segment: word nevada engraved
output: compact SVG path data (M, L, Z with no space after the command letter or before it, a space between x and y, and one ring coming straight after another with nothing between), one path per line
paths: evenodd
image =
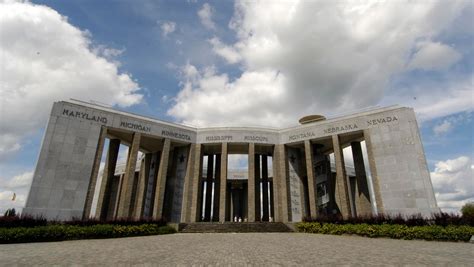
M146 132L151 132L151 127L141 125L136 123L128 122L121 121L120 126L126 128L135 129L133 130L138 130Z
M367 125L370 126L381 124L393 122L398 121L398 118L395 116L388 116L390 117L379 118L367 121Z
M99 123L107 124L107 119L108 118L99 116L91 115L85 112L75 111L64 109L62 115L67 115L65 116L71 117L83 119L91 121L101 122Z
M342 125L334 127L331 127L323 130L324 134L330 134L339 132L344 131L358 129L358 128L357 124L353 123L353 124Z

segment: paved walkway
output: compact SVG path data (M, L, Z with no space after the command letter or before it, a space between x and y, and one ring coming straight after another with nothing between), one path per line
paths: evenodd
M410 241L386 239L374 239L351 236L339 236L293 233L248 233L243 234L180 234L157 236L96 240L87 240L41 243L0 245L0 266L23 265L107 265L111 266L122 265L161 266L218 265L282 265L286 266L343 265L377 266L384 265L425 265L474 266L474 245L469 243Z

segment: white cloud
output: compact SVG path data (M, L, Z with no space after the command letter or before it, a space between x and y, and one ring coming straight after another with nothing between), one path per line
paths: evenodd
M222 57L230 64L234 64L240 61L242 57L241 56L236 50L235 48L224 45L216 36L208 41L213 45L213 51L218 55Z
M432 85L428 92L417 98L416 102L413 105L421 121L425 121L454 114L461 112L470 112L474 111L474 99L472 81L472 77L468 77L467 79L461 80L455 80L446 84Z
M88 32L84 32L68 23L67 18L62 16L51 8L26 2L7 1L0 3L0 55L1 59L0 80L0 160L21 148L22 138L44 127L53 101L66 100L70 98L93 100L124 107L132 105L141 101L142 95L137 93L139 86L130 75L119 71L119 63L112 59L124 51L100 46L93 46Z
M409 68L415 69L415 68L427 70L443 70L448 68L461 59L461 54L451 47L447 45L437 42L423 42L418 45L419 49L414 55L413 59L409 64Z
M440 124L436 125L433 129L434 133L437 135L441 135L446 133L450 131L453 127L452 123L450 121L446 120L445 120Z
M163 22L160 27L162 31L163 36L165 36L165 37L169 34L175 31L176 29L176 23L171 21L166 21L168 22Z
M206 75L204 70L197 70L199 75L192 79L183 75L182 90L175 99L177 103L167 112L181 121L196 125L227 125L239 123L280 126L294 124L300 116L314 113L328 115L375 105L383 99L389 79L394 75L408 70L409 55L416 48L434 38L449 26L467 3L461 1L447 2L439 1L402 3L395 1L358 3L340 2L331 5L324 1L269 2L265 1L238 1L235 6L236 10L230 26L236 33L237 41L229 46L216 38L209 40L215 52L231 63L239 62L242 74L234 79L215 70L213 75ZM428 103L442 106L434 107L440 116L444 107L459 111L459 107L472 106L472 91L469 85L469 92L463 88L445 93L457 96L453 101L448 97L438 98Z
M212 19L213 14L214 10L213 9L208 3L204 3L202 7L198 12L198 15L200 19L202 24L208 29L215 30L216 27L215 24Z
M474 201L474 183L473 170L471 167L473 163L472 159L466 156L460 156L460 157L436 163L434 172L431 172L431 177L438 205L443 211L459 212L460 209L465 203Z
M19 175L13 177L11 180L7 182L6 187L9 188L13 188L11 189L17 188L26 187L30 185L32 180L33 174L32 170L28 172L25 172Z
M4 177L0 177L0 214L3 214L6 210L10 208L15 208L18 212L24 207L31 182L33 176L33 172L28 171L7 179ZM13 195L16 194L15 200L13 200Z

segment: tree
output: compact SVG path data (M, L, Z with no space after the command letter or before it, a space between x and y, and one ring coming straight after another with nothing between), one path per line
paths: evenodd
M4 215L6 217L15 217L16 215L16 211L13 207L12 209L7 209Z
M461 210L463 217L469 221L473 221L474 219L474 202L469 202L471 203L466 203L461 209Z

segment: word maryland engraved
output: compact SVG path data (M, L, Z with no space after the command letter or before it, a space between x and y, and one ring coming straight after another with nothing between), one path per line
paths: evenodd
M107 124L107 119L108 118L99 116L91 115L85 112L75 111L64 109L62 113L62 115L67 115L65 116L83 119L91 121L101 122L99 123Z

